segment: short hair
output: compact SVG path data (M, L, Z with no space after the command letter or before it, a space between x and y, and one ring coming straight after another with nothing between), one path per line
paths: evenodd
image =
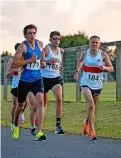
M51 38L55 35L60 36L60 32L56 31L52 31L50 34L50 38Z
M100 41L100 37L96 35L94 35L90 37L90 40L94 38L98 38Z
M15 51L16 51L18 47L21 43L16 43L14 47Z
M35 25L31 24L26 26L25 26L23 30L24 36L27 32L27 29L35 29L37 33L37 27Z

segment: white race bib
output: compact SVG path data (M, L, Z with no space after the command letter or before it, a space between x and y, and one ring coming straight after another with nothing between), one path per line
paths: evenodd
M51 64L47 63L46 69L50 71L54 71L54 72L59 70L60 66L57 62L57 64Z
M88 80L94 81L96 81L94 80L99 81L100 77L100 75L95 74L97 75L92 74L88 74Z
M39 70L40 68L40 60L35 61L37 62L32 62L27 64L26 69L33 70Z
M96 74L92 73L86 73L85 77L86 75L86 79L89 83L93 84L94 83L102 82L103 80L103 73L94 73Z

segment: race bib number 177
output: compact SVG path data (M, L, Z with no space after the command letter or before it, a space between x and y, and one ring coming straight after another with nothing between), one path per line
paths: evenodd
M26 69L33 70L39 70L40 68L40 60L35 61L37 62L32 62L27 64Z

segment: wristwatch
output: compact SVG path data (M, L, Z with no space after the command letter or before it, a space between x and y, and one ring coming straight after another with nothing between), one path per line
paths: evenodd
M75 73L79 71L77 70L75 70Z

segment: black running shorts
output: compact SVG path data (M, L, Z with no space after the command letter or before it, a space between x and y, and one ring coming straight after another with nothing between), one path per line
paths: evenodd
M35 95L39 92L44 93L43 79L40 79L34 82L29 82L19 81L18 90L18 101L19 103L23 103L25 101L29 91L30 91Z
M18 91L18 87L14 88L11 89L11 94L15 97L17 97Z
M84 85L80 87L80 91L81 91L81 87L85 87L89 88L91 92L93 97L95 96L99 96L101 93L102 89L98 89L94 90L96 89L91 89L91 88L85 85Z
M63 85L63 83L62 80L64 80L60 78L62 77L51 78L47 78L43 77L44 89L44 93L46 93L56 85L58 84Z

